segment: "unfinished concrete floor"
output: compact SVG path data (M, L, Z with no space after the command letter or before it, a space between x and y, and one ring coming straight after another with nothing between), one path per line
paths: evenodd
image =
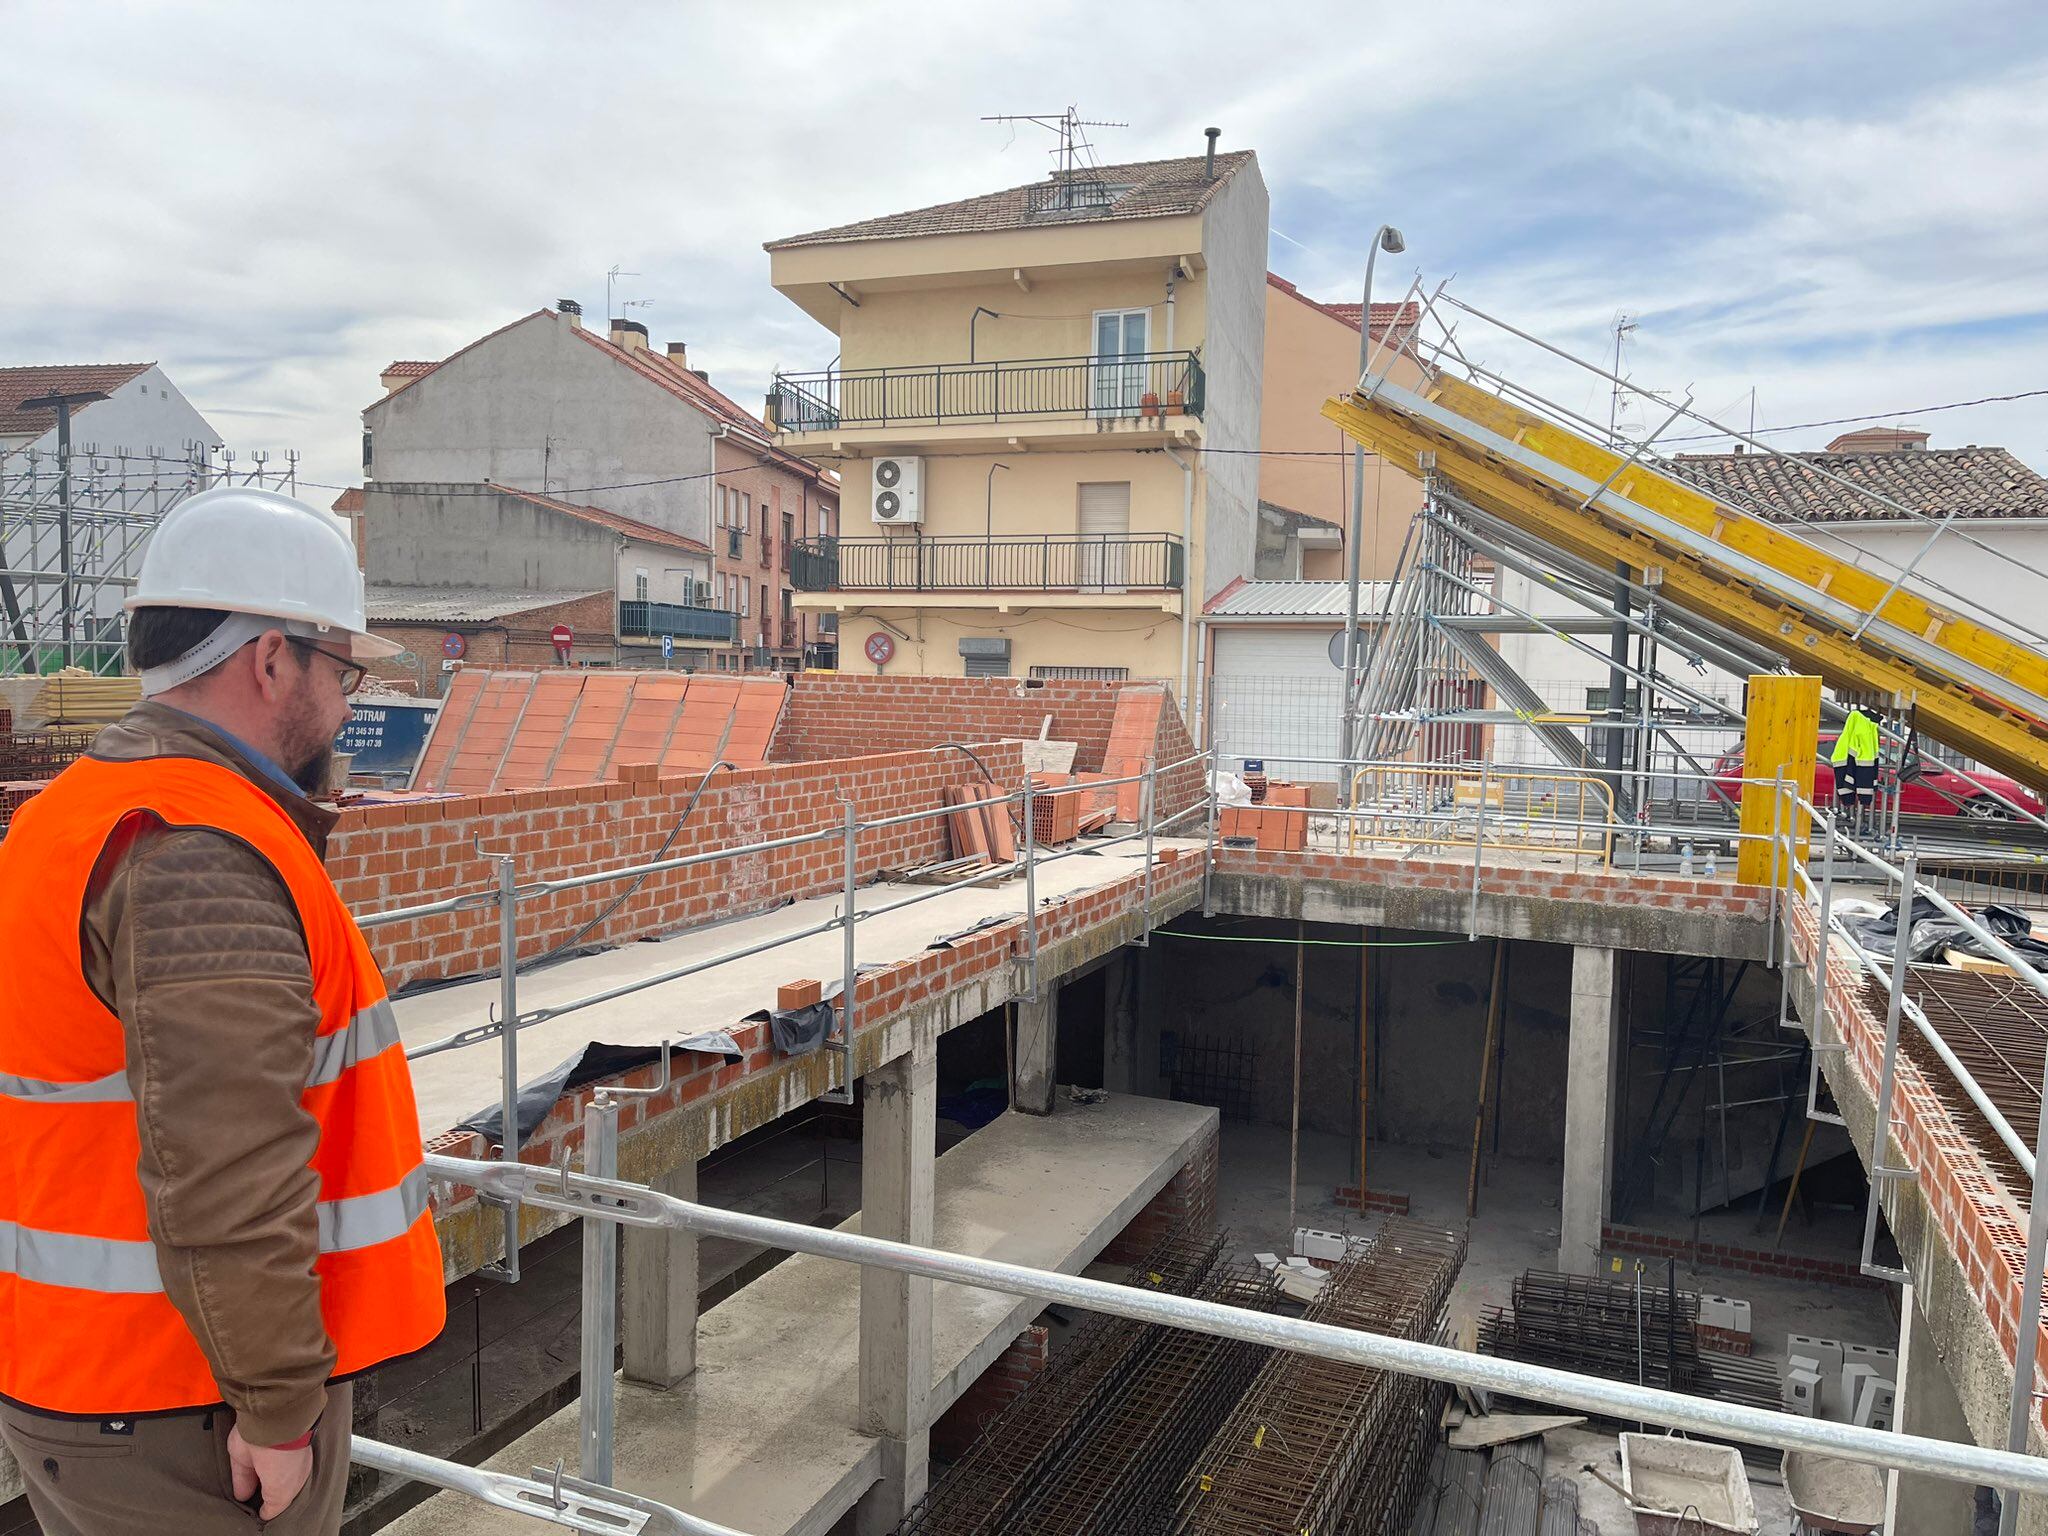
M774 1002L777 986L799 977L823 978L831 988L843 974L843 935L835 929L523 1029L519 1036L522 1081L529 1080L593 1042L648 1046L731 1025ZM816 925L838 912L839 896L813 898L715 926L566 961L519 978L521 1010L560 1005ZM861 887L859 905L863 912L918 894L932 898L901 910L863 917L856 926L857 958L862 965L891 963L918 954L940 936L961 932L993 916L1022 914L1025 905L1022 878L1002 884L945 890L934 896L929 887L882 883ZM415 1060L412 1068L423 1136L437 1135L498 1102L501 1067L495 1040ZM393 1006L408 1049L486 1022L500 997L497 978L487 977L401 999ZM1136 841L1083 851L1039 865L1035 884L1040 901L1077 894L1116 882L1144 868L1144 844ZM1200 848L1199 841L1161 839L1156 846Z
M853 1266L797 1255L703 1314L697 1372L671 1393L621 1385L618 1401L617 1484L757 1536L824 1533L878 1475L879 1443L855 1430L859 1273ZM1188 1159L1214 1121L1214 1110L1114 1095L1100 1105L1074 1106L1063 1099L1045 1119L1007 1113L938 1159L934 1244L948 1250L1075 1273L1099 1252ZM934 1414L949 1406L1039 1310L1036 1302L940 1283L933 1298ZM388 1528L412 1536L529 1530L526 1519L444 1493ZM576 1465L577 1414L572 1405L492 1459L490 1465L521 1471L562 1458ZM857 1215L841 1228L859 1230Z
M1556 1266L1561 1169L1555 1164L1502 1159L1490 1164L1477 1218L1470 1223L1468 1258L1449 1302L1453 1324L1462 1328L1489 1307L1509 1304L1514 1281L1527 1269ZM1830 1286L1691 1266L1681 1260L1676 1268L1679 1287L1736 1296L1753 1303L1756 1357L1783 1365L1785 1335L1793 1332L1893 1347L1899 1324L1886 1289ZM1283 1127L1225 1122L1220 1143L1218 1221L1229 1228L1238 1253L1287 1252L1289 1135ZM1372 1187L1407 1193L1414 1218L1451 1226L1464 1224L1469 1161L1462 1153L1376 1144L1368 1151ZM1347 1232L1370 1232L1379 1220L1337 1206L1331 1192L1354 1179L1352 1142L1346 1137L1303 1133L1297 1187L1297 1224ZM1587 1462L1619 1479L1618 1443L1612 1431L1590 1426L1545 1436L1550 1474L1572 1473L1581 1485L1581 1511L1608 1536L1628 1536L1634 1521L1615 1495L1578 1469ZM1796 1219L1787 1232L1787 1250L1854 1255L1847 1223L1803 1230ZM1767 1247L1769 1232L1755 1236L1747 1209L1714 1214L1703 1221L1703 1240ZM1763 1532L1785 1532L1791 1518L1780 1488L1751 1473ZM1663 1276L1662 1261L1645 1260L1646 1275Z

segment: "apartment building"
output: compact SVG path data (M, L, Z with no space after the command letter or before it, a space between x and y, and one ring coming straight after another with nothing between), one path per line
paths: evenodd
M711 385L707 371L693 368L682 342L656 352L639 322L616 318L605 335L584 326L579 305L566 299L493 332L441 361L394 361L381 376L386 394L363 412L366 506L397 505L375 495L378 485L402 488L413 501L479 516L470 524L450 523L446 536L480 550L504 501L435 494L434 487L486 487L544 497L556 511L582 509L623 521L609 531L639 553L616 561L616 664L740 671L796 668L829 653L830 636L815 616L805 623L789 602L786 548L791 541L831 531L838 501L835 475L775 445L763 423ZM560 587L555 573L535 570L532 589ZM378 538L379 520L371 516L363 527L366 544ZM365 568L386 568L372 547ZM424 533L415 521L404 530L410 542Z
M1204 598L1254 566L1269 200L1252 152L1206 155L1072 170L983 196L789 237L768 244L774 287L838 338L836 367L777 373L768 408L782 448L839 467L852 511L835 537L798 540L792 561L795 612L838 617L843 671L1168 680L1190 696L1194 624Z

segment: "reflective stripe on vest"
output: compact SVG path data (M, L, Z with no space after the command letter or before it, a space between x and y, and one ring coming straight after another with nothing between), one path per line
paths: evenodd
M45 1285L108 1294L155 1294L163 1291L153 1242L125 1241L28 1228L0 1220L0 1273ZM410 1172L395 1189L316 1204L320 1252L337 1253L373 1247L404 1235L428 1209L428 1180L424 1167Z
M348 1025L314 1040L314 1063L307 1080L308 1088L336 1082L345 1071L397 1044L400 1037L395 1014L385 999L355 1014ZM56 1082L0 1073L0 1097L47 1104L131 1102L133 1098L124 1073L114 1073L85 1082Z

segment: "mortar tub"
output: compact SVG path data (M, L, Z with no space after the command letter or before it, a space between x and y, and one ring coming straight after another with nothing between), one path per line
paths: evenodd
M1719 1536L1757 1536L1759 1527L1748 1479L1739 1452L1733 1447L1660 1435L1625 1433L1619 1437L1623 1487L1635 1517L1638 1536L1697 1536L1703 1532Z
M1882 1524L1885 1498L1884 1475L1876 1467L1798 1450L1785 1452L1780 1460L1783 1483L1794 1512L1811 1532L1837 1533L1841 1536L1867 1536Z

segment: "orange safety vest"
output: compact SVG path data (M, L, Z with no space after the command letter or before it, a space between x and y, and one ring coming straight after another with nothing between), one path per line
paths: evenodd
M314 850L279 805L249 781L223 766L181 757L119 763L79 759L17 813L0 849L0 1088L0 1397L51 1414L137 1414L210 1406L223 1397L193 1332L163 1291L139 1176L139 1121L128 1084L122 1023L85 983L79 934L89 876L110 834L129 812L150 810L170 825L213 827L247 842L279 872L295 903L306 939L320 1019L303 1107L318 1122L318 1274L324 1325L337 1353L338 1378L424 1347L445 1322L441 1256L432 1220L411 1079L379 969Z

